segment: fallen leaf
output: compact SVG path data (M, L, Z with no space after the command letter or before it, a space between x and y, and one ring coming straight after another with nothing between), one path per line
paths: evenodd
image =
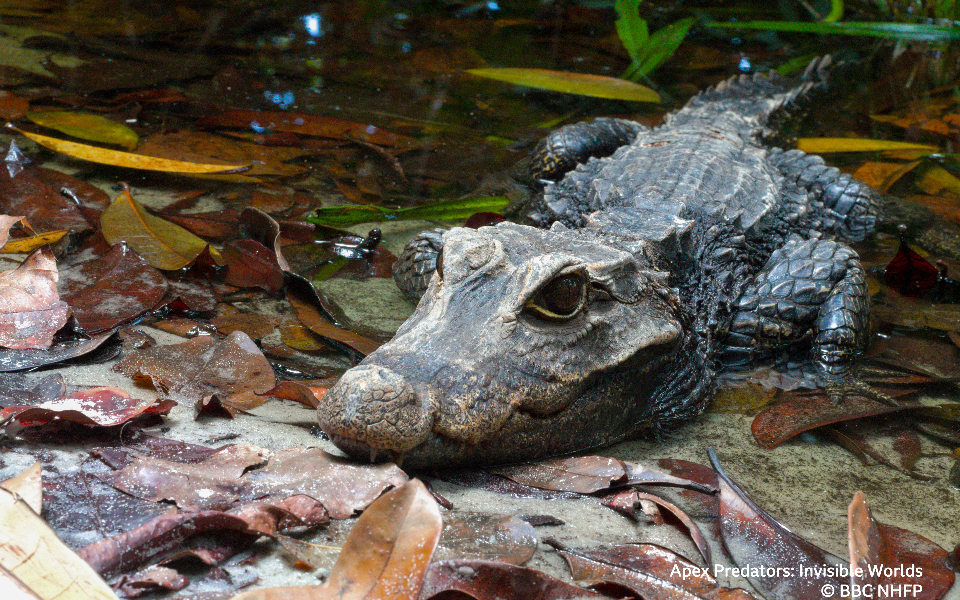
M477 212L497 212L505 208L511 201L505 196L492 196L490 197L473 197L449 201L444 201L408 208L388 208L371 205L353 205L322 207L306 217L307 221L324 226L342 228L363 223L406 220L452 220L457 221L465 219Z
M110 577L148 562L160 559L179 550L187 539L194 535L209 531L235 531L247 534L250 529L248 521L240 516L220 511L204 511L188 513L178 513L158 516L137 528L91 544L78 551L79 556L97 572L104 576Z
M301 135L347 140L356 140L382 146L411 146L415 141L411 138L393 133L370 124L366 124L318 115L290 112L278 112L247 110L232 110L206 117L199 122L203 126L248 129L258 133L269 131L294 133Z
M801 433L829 424L899 411L912 408L908 406L891 406L858 394L852 394L846 397L842 403L833 402L825 393L821 395L812 395L785 391L781 396L781 402L766 409L756 416L752 424L752 432L758 444L764 449L771 450Z
M41 463L37 461L34 465L19 474L0 483L1 487L23 499L30 508L38 515L42 513L42 501L43 489L41 475Z
M619 100L639 102L660 102L660 96L652 89L620 78L578 73L562 72L543 69L521 68L480 68L466 70L470 74L513 84L567 93Z
M142 204L133 199L129 189L125 189L114 201L101 217L103 234L110 244L114 245L125 242L150 264L159 269L171 271L180 269L187 266L209 247L205 241L186 230L170 222L149 213ZM211 250L214 259L220 262L218 252Z
M113 329L136 318L157 307L168 289L168 283L162 273L148 264L131 248L122 241L111 248L110 252L94 260L64 267L61 271L60 288L63 299L69 306L78 324L89 334L96 334Z
M619 461L611 458L596 456L585 456L560 459L553 459L537 463L488 469L491 472L508 478L518 483L543 489L587 494L626 483L628 475L623 464Z
M322 503L332 519L345 519L367 506L388 487L401 485L408 479L394 464L358 465L315 448L288 448L278 452L262 467L249 471L240 468L241 474L226 472L212 457L188 467L165 460L142 457L137 458L114 475L111 480L116 487L134 496L154 501L169 499L181 506L202 510L255 500L261 502L283 499L299 495L306 495ZM201 486L190 481L201 481Z
M808 153L859 152L875 152L891 150L919 150L927 152L939 152L939 147L931 145L897 141L856 138L799 138L797 142L797 148Z
M67 421L89 426L111 427L125 423L143 414L166 414L173 407L173 402L156 399L144 401L132 398L122 389L109 387L97 387L72 393L56 400L48 401L37 406L23 405L8 406L0 410L0 423L11 419L23 426L33 426L62 421Z
M58 274L55 260L49 251L38 250L31 253L17 269L0 272L0 346L15 349L41 349L50 347L55 333L64 326L70 313L68 305L60 300L56 286Z
M288 301L293 307L299 320L312 331L323 338L333 349L340 351L345 351L358 357L366 356L378 348L382 342L376 341L344 328L339 327L329 322L313 304L302 298L289 288L286 295Z
M575 581L612 583L626 588L643 598L652 598L676 600L691 600L706 598L717 600L750 599L751 595L743 590L733 590L722 588L710 573L710 568L703 568L669 549L653 544L646 543L621 545L609 548L581 549L571 549L553 540L546 542L556 548L566 561Z
M93 355L99 350L107 346L106 342L113 336L112 332L87 340L69 340L52 344L48 349L0 349L0 372L8 372L19 371L47 365L51 365L80 358L86 355Z
M54 186L47 176L56 172L32 165L12 141L10 149L4 160L5 169L0 169L0 211L9 215L22 215L35 227L40 231L61 230L71 230L77 232L89 231L92 227L82 209L61 192L61 188ZM80 182L73 178L69 179L74 182Z
M235 331L221 341L209 336L196 337L179 344L149 348L129 353L112 368L129 376L149 377L157 389L181 402L194 403L216 396L229 410L248 410L265 402L266 398L259 395L276 386L272 368L252 340L243 332Z
M898 251L885 268L883 273L885 283L902 295L910 297L920 297L933 289L937 285L939 270L923 257L909 247L901 233Z
M29 102L25 99L18 96L8 91L0 91L0 119L7 121L12 121L21 118L26 115L29 110Z
M251 164L204 164L166 159L119 151L72 142L21 130L8 124L9 127L40 145L57 152L82 160L120 167L183 174L215 174L220 173L229 174L249 170Z
M272 397L285 399L295 401L315 409L319 404L319 399L326 393L328 388L314 387L310 387L294 381L284 381L274 388L268 391L264 394Z
M215 326L217 331L223 335L229 335L234 332L241 331L253 339L259 339L274 333L279 323L279 317L255 312L243 312L229 304L221 303L218 308L218 314L211 319L211 324Z
M541 600L565 600L584 599L609 600L609 597L571 584L536 570L501 562L470 559L440 561L430 565L424 578L419 598L426 600L445 593L458 592L477 600L494 600L506 598L525 598Z
M5 246L9 238L10 230L14 225L19 224L24 228L33 231L24 217L20 216L0 215L0 247Z
M226 283L239 288L258 287L272 294L279 294L284 288L284 275L278 264L278 257L275 252L257 241L248 239L242 239L231 242L222 249L221 253L227 267Z
M167 590L180 591L189 584L189 579L172 568L154 565L131 575L123 575L113 586L126 598L132 598L153 591Z
M459 512L447 511L444 515L444 527L433 560L442 560L456 558L494 560L520 565L532 558L537 549L537 536L532 526L527 522L515 516L494 515L481 513Z
M96 142L121 146L129 150L135 148L139 140L138 134L125 125L98 115L63 111L29 112L26 117L38 125L59 131L73 137Z
M0 487L0 565L41 598L53 598L116 599L115 595L91 567L62 543L44 521L27 504L24 500Z
M138 154L166 159L195 163L223 165L223 170L239 164L250 165L249 169L244 170L242 177L246 180L262 176L278 176L291 177L305 173L308 169L302 165L287 163L310 153L309 150L296 147L270 147L227 138L207 132L182 130L174 132L150 135L138 149Z
M60 240L70 232L66 230L58 230L34 235L27 237L14 239L7 242L0 248L0 253L23 254L31 252L43 246L54 244Z
M878 579L878 585L885 585L892 589L910 584L914 585L915 597L921 600L938 600L946 594L954 584L956 575L948 565L948 552L928 539L913 532L894 526L877 523L881 541L879 554L881 564L885 567Z
M895 163L869 161L865 162L854 172L853 177L858 180L881 192L887 192L902 176L911 171L919 165L921 161L912 161L904 163Z
M879 554L880 544L880 535L865 498L863 492L857 491L848 508L848 542L851 577L850 581L856 590L874 590L877 582L877 569L881 567ZM853 598L862 598L862 593L856 593Z
M766 597L781 600L797 598L820 598L823 587L829 585L838 591L846 581L834 576L845 563L789 531L750 500L739 486L724 473L712 447L709 451L712 466L718 473L720 492L719 514L724 543L738 567L745 570L744 575L757 590L765 593Z
M363 513L351 531L324 587L330 597L383 598L417 598L425 573L441 534L443 524L438 506L421 481L414 479L376 500Z

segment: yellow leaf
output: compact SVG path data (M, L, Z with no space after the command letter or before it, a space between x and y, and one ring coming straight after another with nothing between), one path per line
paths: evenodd
M800 138L797 144L797 148L805 152L814 153L853 152L900 150L910 149L915 150L923 150L929 152L936 152L940 149L936 146L895 141L854 138Z
M511 68L481 68L468 70L465 72L478 76L530 87L555 91L596 97L639 102L659 102L660 98L655 91L647 87L625 80L611 77L537 69Z
M20 253L28 253L42 246L57 242L67 234L68 230L57 230L39 234L24 238L19 238L10 240L0 248L0 253L9 253L13 254Z
M0 565L41 598L56 598L66 600L116 600L116 595L90 566L62 543L42 518L35 513L22 498L0 487Z
M74 137L87 140L121 146L131 150L136 147L139 140L138 135L127 126L98 115L65 111L48 111L44 112L31 112L26 115L28 119L41 126L53 129Z
M175 270L185 267L200 255L209 245L202 239L182 227L147 212L144 206L133 199L129 190L125 190L114 201L101 216L102 233L111 244L116 244L124 241L152 266L164 270ZM217 251L210 247L211 254L218 263L222 264L222 259Z
M225 165L203 164L165 159L118 151L82 144L20 130L9 124L7 126L17 131L40 145L75 158L97 163L136 169L188 174L231 173L250 169L251 165Z
M946 190L960 195L960 180L944 168L939 166L934 165L926 169L922 178L916 182L916 186L928 194L938 194Z
M886 191L898 180L905 174L914 169L921 162L916 160L908 163L893 163L869 161L864 163L854 172L853 177L882 192Z

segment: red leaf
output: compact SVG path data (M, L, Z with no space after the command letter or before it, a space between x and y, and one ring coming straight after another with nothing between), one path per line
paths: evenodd
M936 285L939 275L937 268L932 265L924 258L909 248L901 234L900 246L897 253L887 266L884 272L885 283L904 296L919 297L933 289Z

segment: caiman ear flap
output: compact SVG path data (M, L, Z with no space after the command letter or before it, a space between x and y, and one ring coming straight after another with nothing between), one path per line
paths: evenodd
M587 273L592 281L607 291L613 298L622 303L633 304L652 294L656 294L662 296L664 292L669 292L668 281L668 274L664 272L645 269L640 269L635 259L611 263L587 265Z

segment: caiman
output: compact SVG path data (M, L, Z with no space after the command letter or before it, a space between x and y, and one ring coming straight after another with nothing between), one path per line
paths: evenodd
M846 244L869 237L879 222L880 194L811 154L765 146L771 115L825 82L829 57L813 61L800 78L791 80L772 74L739 75L699 94L653 129L627 120L603 118L560 128L538 144L530 161L531 173L543 186L530 215L537 227L510 223L421 234L398 261L399 282L423 294L415 311L388 342L347 372L319 403L319 424L341 450L364 460L397 460L412 468L520 462L595 448L641 433L667 430L703 411L712 397L718 372L731 359L776 355L799 348L828 371L862 350L867 339L869 306L864 273L857 253Z

